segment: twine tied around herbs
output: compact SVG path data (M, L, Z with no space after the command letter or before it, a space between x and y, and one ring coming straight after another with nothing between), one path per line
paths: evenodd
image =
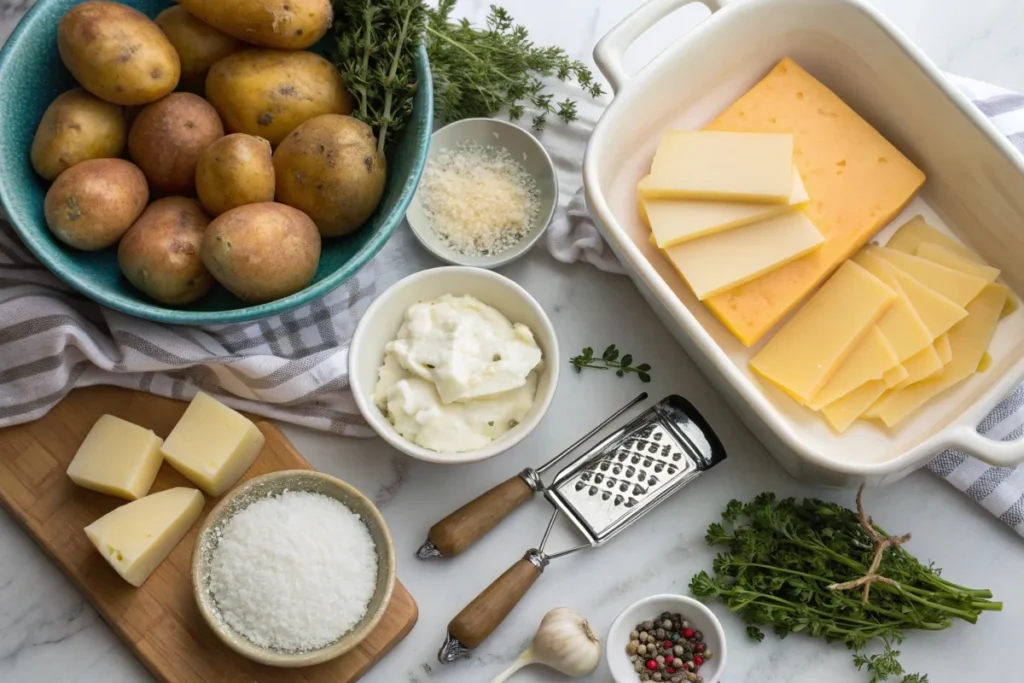
M847 582L829 585L830 590L851 590L860 586L864 586L862 604L868 604L872 584L877 582L892 586L899 589L901 585L896 581L876 573L879 567L885 551L891 547L895 548L911 540L911 534L908 533L898 537L888 536L877 531L873 525L873 520L865 515L862 499L864 488L863 483L858 491L856 500L859 522L875 543L875 553L867 574L855 580Z

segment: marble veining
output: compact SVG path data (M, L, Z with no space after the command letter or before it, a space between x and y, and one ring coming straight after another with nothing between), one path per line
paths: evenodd
M382 507L399 555L399 575L420 604L420 622L408 637L364 679L384 683L486 683L519 655L545 612L561 604L576 607L603 636L618 613L631 602L657 592L687 592L689 577L710 566L714 554L703 543L703 532L730 498L749 498L768 488L782 495L814 495L852 505L852 493L811 489L794 482L769 458L661 326L628 280L583 266L561 266L540 249L502 270L534 294L552 317L564 354L612 343L655 366L649 391L655 399L672 392L685 394L710 421L724 442L730 459L607 544L554 561L514 613L470 659L444 668L434 658L449 619L539 539L551 510L538 496L476 546L454 560L424 563L413 558L430 525L463 502L530 465L538 465L635 395L641 387L634 379L593 372L578 375L562 367L558 393L546 419L532 435L504 457L456 469L408 460L380 441L346 440L287 426L285 432L315 467L350 481ZM1010 682L1021 680L1020 665L1014 658L1024 626L1024 545L1019 537L946 484L922 471L893 486L867 494L868 512L893 533L914 532L908 550L937 563L953 581L991 588L1007 605L1002 613L982 615L979 625L911 636L902 648L907 669L927 672L932 683ZM148 683L152 678L43 553L7 514L0 514L0 683ZM943 69L1024 91L1024 5L1018 0L876 0L876 4ZM782 643L770 635L762 644L747 643L741 623L716 605L729 637L727 683L863 683L845 650L794 636ZM643 0L509 0L503 3L539 44L561 43L576 57L591 63L592 44ZM627 67L638 69L674 37L707 14L701 7L689 7L645 35L626 56ZM7 37L31 0L0 0L0 41ZM537 666L518 673L515 683L548 683L566 679ZM460 0L459 13L479 22L487 15L488 0ZM557 525L551 544L565 548L578 539L567 524ZM609 682L604 664L587 682ZM596 115L594 108L580 107L585 121ZM579 184L569 176L562 185Z

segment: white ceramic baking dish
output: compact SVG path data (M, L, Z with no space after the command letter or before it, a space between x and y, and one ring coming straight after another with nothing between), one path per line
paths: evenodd
M595 59L617 94L595 129L583 161L587 204L609 243L660 318L760 440L791 474L806 482L838 486L888 483L906 475L946 448L957 448L998 466L1024 462L1024 442L994 442L979 435L975 425L1024 378L1024 309L1002 320L991 350L992 367L934 401L895 431L861 422L837 437L821 418L754 377L747 364L759 347L745 348L699 303L673 269L648 242L649 233L637 214L635 186L648 169L661 131L671 128L700 128L762 78L783 57L790 56L839 95L928 174L924 190L875 241L884 242L895 227L919 212L935 225L949 231L1004 271L1004 279L1017 293L1024 292L1024 160L998 132L889 21L872 8L856 0L702 0L712 13L632 78L626 75L621 62L625 49L648 28L678 8L699 0L652 0L607 34L595 48Z

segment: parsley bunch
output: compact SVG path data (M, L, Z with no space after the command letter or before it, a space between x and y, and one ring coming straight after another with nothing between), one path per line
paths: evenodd
M898 660L900 652L892 648L911 630L940 630L950 627L956 618L974 624L982 610L1002 610L1002 603L991 601L991 591L966 588L941 578L939 570L919 562L867 518L837 504L814 500L776 499L773 493L763 493L748 504L733 499L722 514L723 522L710 524L705 538L708 544L727 548L714 559L713 576L703 571L691 580L690 590L698 599L719 599L748 623L747 634L758 642L764 638L763 627L770 627L780 638L799 631L832 642L841 642L855 652L854 665L871 675L870 683L878 683L900 676L902 683L927 683L927 676L905 673ZM862 652L875 641L883 646L882 653L868 656ZM863 598L843 588L868 584Z

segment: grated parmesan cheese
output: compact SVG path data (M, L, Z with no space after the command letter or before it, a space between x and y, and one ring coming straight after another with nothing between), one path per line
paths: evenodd
M445 150L427 163L419 189L423 209L434 231L454 250L465 255L492 255L511 248L524 238L534 225L539 215L539 194L536 183L520 162L512 158L507 149L466 141L453 149Z
M280 495L259 499L238 512L218 532L210 563L208 586L224 623L256 645L283 651L298 652L322 648L339 639L363 618L376 587L378 567L375 545L362 519L337 500L321 494L301 491L285 491Z

